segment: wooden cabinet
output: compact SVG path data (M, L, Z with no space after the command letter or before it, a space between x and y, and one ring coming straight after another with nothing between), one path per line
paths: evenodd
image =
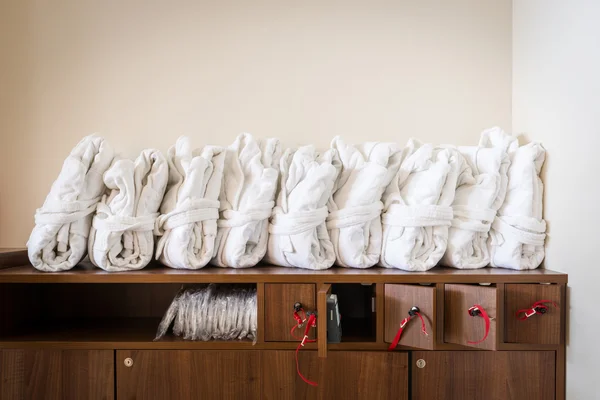
M265 284L265 341L298 341L290 334L290 329L296 323L293 318L293 307L296 302L300 302L305 311L316 311L316 295L315 284ZM311 339L314 338L314 328L311 332Z
M492 352L470 351L438 351L432 352L414 351L412 355L412 400L430 400L434 399L457 400L555 400L555 353L551 351L500 351Z
M49 400L114 399L114 352L110 350L44 350L2 349L0 353L0 399L5 400L42 399Z

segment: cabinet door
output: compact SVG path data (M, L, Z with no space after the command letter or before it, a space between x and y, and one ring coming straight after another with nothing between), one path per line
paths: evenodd
M200 351L184 350L144 350L136 351L125 350L117 352L117 399L155 399L159 400L168 399L260 399L260 363L261 351L248 351L238 350L225 351L207 350Z
M319 400L342 399L348 400L361 399L367 400L380 399L408 400L408 353L394 352L329 351L326 358L319 358L316 351L299 351L299 369L306 378L316 382L318 386L314 387L307 384L297 375L294 351L263 351L262 375L263 383L263 400L274 400L310 399Z
M431 287L415 285L395 284L385 284L385 300L384 309L385 319L385 342L392 343L403 319L408 316L408 313L412 306L419 308L420 314L423 318L429 336L425 336L421 331L421 322L419 318L415 316L411 322L406 324L403 330L399 345L431 350L434 348L436 331L434 324L436 319L435 312L435 287Z
M114 399L114 354L112 350L35 350L7 349L0 351L0 398L4 400L41 399L73 400L86 399Z
M472 351L439 351L431 352L417 351L412 354L412 399L417 400L443 399L448 400L538 400L555 400L555 353L551 351L488 352Z
M296 323L293 317L294 305L297 301L301 303L305 311L316 311L316 293L314 284L265 284L265 341L299 341L290 334L290 330ZM311 329L311 339L314 338L315 329Z

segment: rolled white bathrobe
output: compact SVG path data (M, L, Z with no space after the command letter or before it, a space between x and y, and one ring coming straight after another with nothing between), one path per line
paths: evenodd
M157 150L148 149L143 151L135 161L124 159L116 160L104 176L104 181L109 191L98 205L93 221L89 239L89 256L93 264L109 272L137 270L144 268L152 259L154 251L154 240L153 231L159 208L164 195L168 177L168 167L165 157Z
M78 143L64 162L60 173L53 185L42 207L35 212L35 226L27 243L29 260L35 268L42 271L53 272L69 270L79 263L87 253L87 241L94 211L105 190L105 186L102 177L104 173L110 166L114 156L113 150L103 138L94 135L86 137Z
M383 195L384 210L382 215L383 231L383 240L380 264L385 267L403 269L409 271L425 271L434 267L445 253L448 237L448 229L453 218L452 205L459 176L468 168L461 154L454 149L435 147L430 144L422 144L411 138L403 152L403 157L400 168Z
M545 159L545 150L540 143L531 143L519 147L517 139L511 137L501 132L499 132L489 140L502 142L510 138L509 154L511 162L508 172L508 187L505 199L492 225L490 236L488 241L491 257L490 264L495 267L508 268L518 270L536 269L542 262L545 254L544 245L545 241L546 223L543 218L543 183L539 176Z
M327 269L332 266L335 260L335 253L325 223L328 213L326 204L331 194L340 166L336 151L331 149L319 156L313 146L305 146L295 150L286 150L280 161L280 176L279 192L269 228L270 235L265 260L272 264L289 267L296 267L317 270Z
M281 155L279 141L275 139L268 139L258 142L248 133L239 136L232 145L227 148L221 188L219 199L220 205L220 215L217 225L216 254L210 263L222 267L244 268L254 266L263 258L267 250L268 234L268 220L272 212L277 184L279 159Z
M329 215L327 219L327 226L336 257L336 264L344 267L357 268L368 268L379 263L382 241L381 212L384 206L381 200L383 192L397 172L400 165L401 154L395 145L388 143L369 142L356 146L346 144L341 138L337 137L332 140L331 147L337 151L341 164L341 170L334 186L333 195L328 203Z
M223 147L207 146L201 149L192 150L190 139L182 136L168 152L169 172L169 181L167 191L160 209L161 214L157 220L155 233L160 236L156 251L156 258L169 267L181 269L198 269L207 265L215 253L215 240L217 233L217 224L219 204L218 198L223 176L225 153Z
M449 233L448 245L440 264L445 266L463 269L471 269L482 268L488 265L490 261L490 255L487 243L491 226L498 210L505 198L508 180L507 173L510 162L508 154L508 143L504 141L491 141L489 137L496 134L498 127L482 132L479 146L458 147L472 171L472 175L465 173L461 175L452 206L454 215Z

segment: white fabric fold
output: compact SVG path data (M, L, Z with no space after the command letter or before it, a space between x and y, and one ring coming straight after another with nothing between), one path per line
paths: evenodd
M487 129L482 133L479 146L459 147L458 149L468 164L472 173L461 175L453 203L454 218L449 233L447 249L440 263L441 265L463 269L471 269L482 268L488 265L490 261L490 255L487 243L491 226L497 211L503 202L506 194L508 179L507 173L510 162L508 154L509 140L490 140L502 132L497 128Z
M383 235L382 251L379 264L388 268L397 268L409 271L425 271L434 267L445 253L448 237L448 229L453 219L452 203L459 178L468 168L463 156L456 149L435 147L430 144L422 144L412 138L402 152L400 168L383 195L384 210L382 215Z
M521 270L535 269L542 263L545 253L544 244L545 240L546 224L543 218L543 184L539 176L545 159L545 150L540 143L531 143L519 147L517 139L499 130L489 137L490 141L496 143L509 143L509 155L511 164L508 170L508 186L505 199L492 225L488 242L491 258L490 262L491 266Z
M279 192L269 227L270 232L265 260L269 263L282 266L320 270L330 268L335 260L335 254L327 231L326 220L328 213L326 204L331 194L340 166L336 151L331 149L319 156L313 146L304 146L295 151L287 149L280 161L280 176Z
M27 243L29 260L36 269L48 272L66 271L72 268L84 258L87 252L87 241L92 221L93 214L105 188L102 176L110 166L114 156L113 150L103 138L93 135L84 138L75 146L63 164L61 172L54 183L42 207L37 210L35 216L35 226Z
M168 167L165 157L157 150L148 149L143 151L135 161L124 159L117 160L104 175L104 181L109 191L98 205L93 221L88 243L90 260L93 264L109 272L117 272L143 269L151 260L154 252L154 241L153 230L168 179Z
M213 146L206 146L202 149L193 150L189 138L182 136L168 152L169 178L167 189L160 210L161 214L157 219L155 232L159 237L155 257L168 267L183 269L198 269L204 267L214 255L219 205L218 197L222 182L225 153L224 148Z
M249 134L243 133L226 150L223 180L219 197L220 205L220 217L217 224L216 254L210 263L222 267L244 268L254 266L263 258L267 250L268 234L268 220L273 209L278 175L278 164L280 156L280 145L277 139L256 140Z
M335 184L332 196L328 203L330 213L327 219L327 226L336 257L336 264L344 267L359 268L368 268L378 263L381 251L382 239L381 213L383 206L381 199L383 192L397 172L400 165L400 152L394 145L387 143L369 142L356 146L346 144L341 138L335 137L331 144L331 148L337 151L341 164L341 170Z

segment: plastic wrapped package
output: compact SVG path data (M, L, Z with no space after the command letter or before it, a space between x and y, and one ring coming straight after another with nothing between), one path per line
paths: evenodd
M257 309L256 288L246 286L209 284L202 287L184 288L176 295L159 325L155 341L161 339L168 331L171 326L174 335L182 337L187 340L195 340L206 341L214 339L219 340L226 340L247 339L256 340L257 322Z

